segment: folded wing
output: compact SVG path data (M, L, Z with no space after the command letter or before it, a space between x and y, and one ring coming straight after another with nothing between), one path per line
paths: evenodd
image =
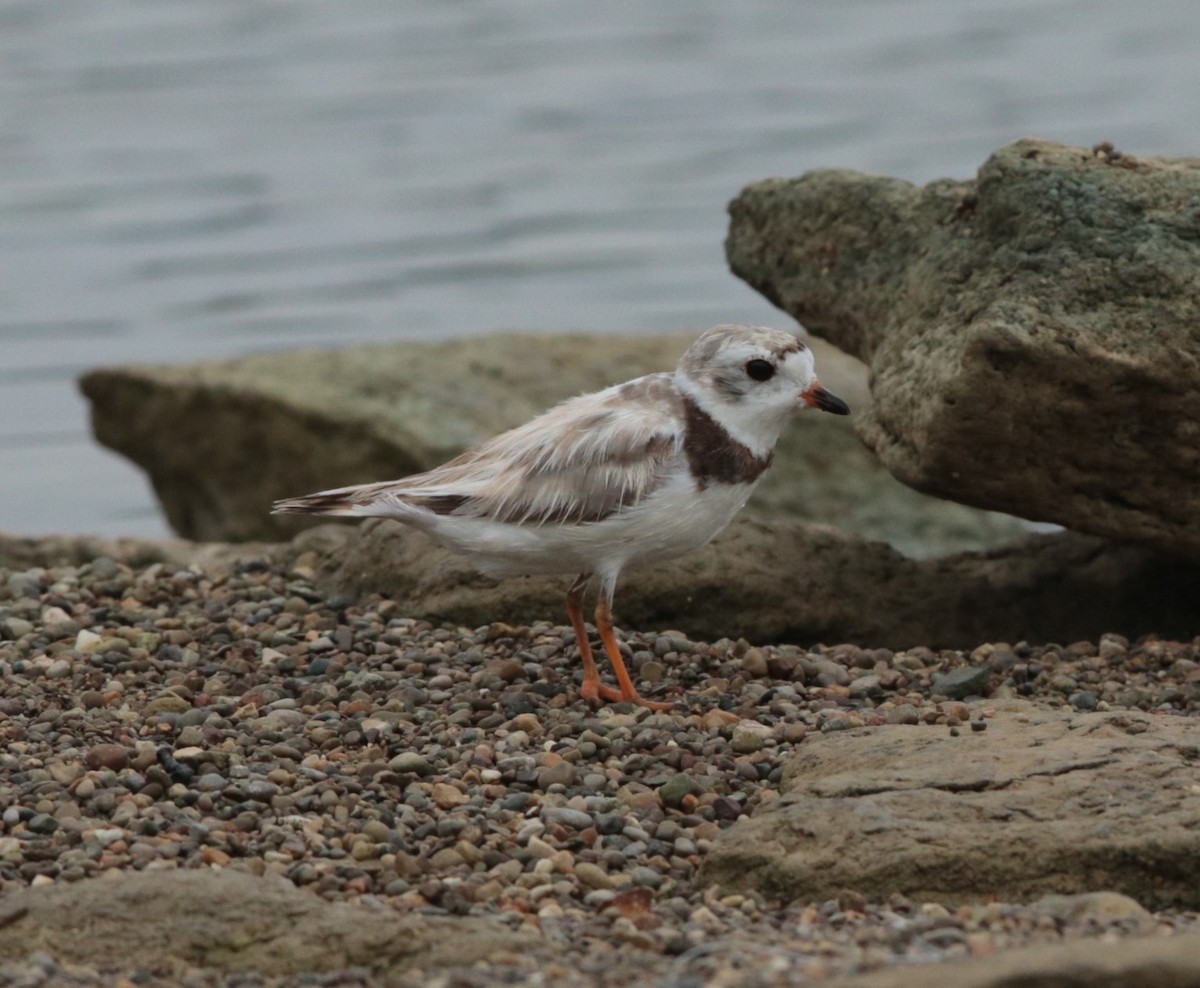
M682 408L670 374L654 374L598 393L569 400L520 427L489 440L437 469L396 481L341 489L278 502L275 512L353 515L406 515L417 509L440 515L483 518L522 525L579 524L598 521L637 504L659 489L682 463Z

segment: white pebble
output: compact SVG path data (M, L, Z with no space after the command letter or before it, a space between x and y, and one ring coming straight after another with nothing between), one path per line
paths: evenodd
M94 654L103 640L100 635L86 629L83 629L78 632L73 649L81 654L88 655Z

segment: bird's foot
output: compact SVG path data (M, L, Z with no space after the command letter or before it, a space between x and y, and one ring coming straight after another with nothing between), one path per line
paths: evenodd
M666 711L674 708L676 704L648 700L642 697L635 691L630 694L625 694L620 690L606 685L598 681L585 680L580 687L580 695L585 701L594 704L604 701L616 703L625 702L654 711Z
M608 689L597 680L584 679L579 691L582 699L590 704L596 705L602 700L602 691Z

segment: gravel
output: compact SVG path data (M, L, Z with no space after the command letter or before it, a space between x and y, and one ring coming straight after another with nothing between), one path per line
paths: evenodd
M754 645L744 641L694 642L672 629L623 634L632 665L651 672L645 695L687 702L668 714L611 705L595 710L578 699L579 665L570 630L553 624L440 627L406 618L389 599L330 607L310 583L311 574L251 561L230 572L155 564L138 570L102 556L82 566L0 573L0 894L29 884L77 882L114 869L232 868L282 876L319 896L375 909L500 916L540 931L541 949L456 973L453 985L545 977L560 985L675 983L797 984L895 963L968 955L1072 937L1192 929L1193 914L1054 913L998 902L952 910L895 896L879 902L852 892L836 901L781 904L701 886L694 878L719 832L778 797L783 763L809 735L889 723L983 730L962 700L975 695L1032 697L1067 710L1139 709L1193 716L1200 705L1200 650L1195 642L1129 641L1117 636L1070 644L986 643L970 652ZM0 967L4 983L108 984L35 954ZM212 975L196 984L257 984L250 975ZM376 984L362 971L347 973L345 983Z

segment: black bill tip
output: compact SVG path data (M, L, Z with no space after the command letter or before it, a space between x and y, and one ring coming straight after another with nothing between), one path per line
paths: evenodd
M822 387L817 386L812 392L810 405L824 411L839 415L850 415L850 409L846 402Z

